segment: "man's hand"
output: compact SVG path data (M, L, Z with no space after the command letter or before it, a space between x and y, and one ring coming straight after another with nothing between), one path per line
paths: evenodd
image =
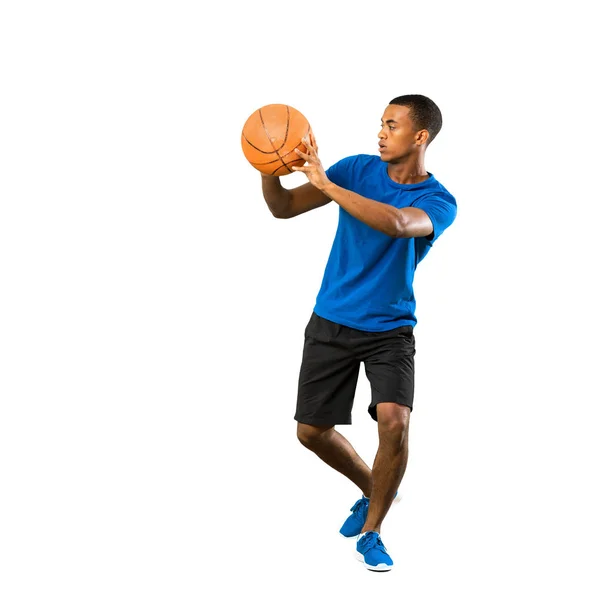
M301 167L292 166L292 170L296 171L300 171L305 173L310 183L319 190L323 190L326 185L331 182L327 177L324 169L318 156L318 148L314 136L311 131L308 136L302 140L306 147L306 154L297 149L295 151L300 157L306 160L306 164Z

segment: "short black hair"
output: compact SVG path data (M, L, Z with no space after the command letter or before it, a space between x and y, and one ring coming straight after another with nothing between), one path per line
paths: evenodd
M417 130L426 129L429 133L428 146L441 130L442 124L442 115L440 109L432 100L427 97L422 95L413 94L399 96L390 101L389 104L404 106L410 107L410 117L414 124Z

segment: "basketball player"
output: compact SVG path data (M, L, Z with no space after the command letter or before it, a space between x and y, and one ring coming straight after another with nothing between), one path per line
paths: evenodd
M415 268L456 215L456 200L424 167L425 152L442 127L442 114L435 103L423 95L407 95L393 98L383 113L379 137L379 155L357 155L344 158L325 171L320 161L314 136L305 139L306 153L295 151L307 163L293 169L305 173L309 182L291 190L283 188L278 177L262 175L262 192L274 217L288 219L333 202L340 206L338 227L314 309L306 328L295 417L299 441L325 462L354 482L363 493L339 531L343 536L356 539L357 557L372 571L389 571L394 564L380 538L381 526L400 485L407 464L409 420L413 405L415 341L412 328L416 325L413 283ZM351 424L351 412L361 362L371 386L372 396L368 412L378 425L379 447L371 470L345 438L334 427L339 424Z

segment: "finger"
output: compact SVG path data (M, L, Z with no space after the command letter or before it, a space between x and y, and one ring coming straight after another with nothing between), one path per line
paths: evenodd
M301 167L293 166L290 168L295 171L307 172L309 170L305 167Z
M296 148L295 151L298 155L308 161L309 160L311 159L311 156L308 154L301 151L300 149Z
M318 146L316 142L316 140L312 131L312 128L309 133L310 137L311 144L314 148L316 153L317 152L318 154Z
M302 139L303 144L307 147L306 148L308 153L310 153L314 152L314 149L311 144L308 136L307 136Z

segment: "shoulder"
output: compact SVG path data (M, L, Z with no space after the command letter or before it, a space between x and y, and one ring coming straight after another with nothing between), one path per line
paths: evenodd
M328 168L343 168L348 169L361 168L367 166L373 165L375 161L380 162L380 158L374 155L358 154L359 155L354 155L343 158L332 165Z
M378 156L363 154L359 154L346 157L335 163L327 169L327 176L337 178L352 179L356 177L362 177L367 173L380 167L381 160Z
M427 193L423 195L425 198L429 198L436 199L442 202L446 202L455 206L457 205L455 197L432 175L432 181L430 186L428 186Z

